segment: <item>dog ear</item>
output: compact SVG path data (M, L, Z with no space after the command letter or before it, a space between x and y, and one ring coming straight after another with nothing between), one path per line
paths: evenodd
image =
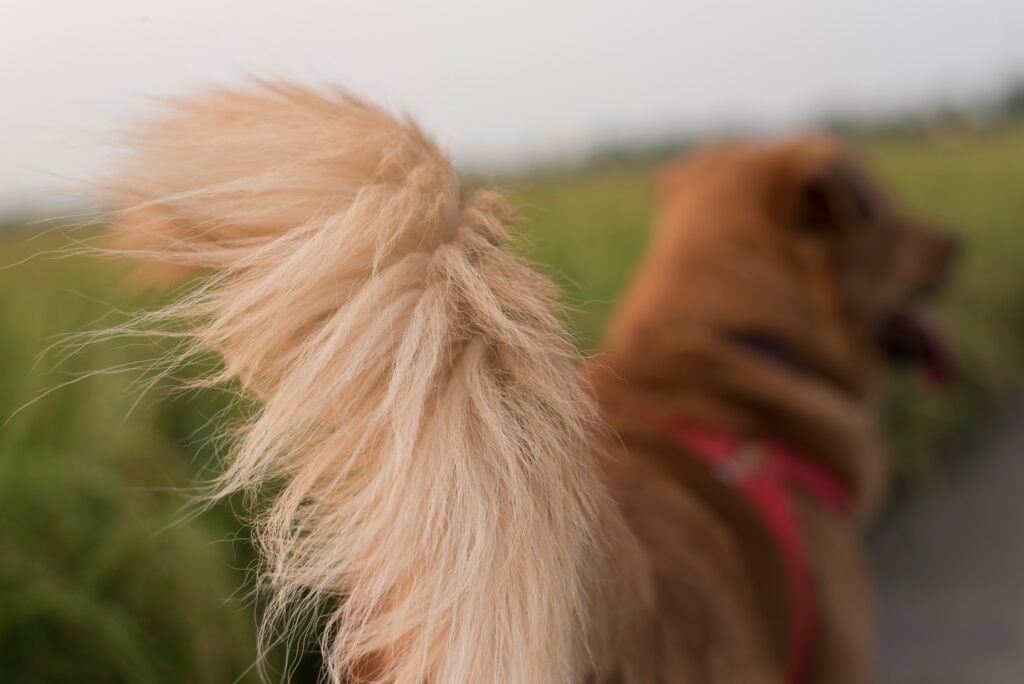
M838 230L843 221L841 209L838 205L834 185L828 175L800 180L795 190L793 221L794 225L803 230L817 233Z
M878 202L867 181L837 147L833 147L828 153L800 159L781 174L780 185L776 186L776 203L782 213L781 218L784 224L814 234L833 234L842 230L874 222L878 211Z

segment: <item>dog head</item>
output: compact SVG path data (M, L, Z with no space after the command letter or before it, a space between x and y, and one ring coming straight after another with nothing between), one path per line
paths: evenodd
M611 347L640 343L654 331L693 326L712 331L731 342L752 347L780 361L824 377L850 394L867 394L885 361L919 364L936 380L945 380L950 368L940 339L915 311L924 298L944 286L955 258L956 242L948 231L903 212L869 172L837 140L810 136L774 146L732 145L711 149L670 167L661 177L659 215L652 246L610 333Z
M775 151L782 167L771 195L778 226L802 234L798 239L817 244L814 252L820 263L815 270L822 275L812 285L825 293L841 307L838 315L819 314L820 323L844 327L852 339L863 338L868 349L887 361L913 363L925 368L932 379L943 383L950 373L948 357L941 339L916 311L923 299L941 289L948 279L958 250L956 240L950 231L902 211L867 170L832 140L815 138L794 143Z

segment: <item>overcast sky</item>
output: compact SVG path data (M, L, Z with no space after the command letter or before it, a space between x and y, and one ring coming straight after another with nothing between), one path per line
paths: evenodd
M106 162L110 132L150 107L147 96L178 93L200 84L238 82L247 74L342 84L393 108L409 111L463 164L494 166L577 151L600 141L742 123L788 128L824 109L891 107L984 93L1024 71L1024 0L676 0L671 2L588 0L431 0L289 1L251 0L0 0L0 203L36 200L99 172Z

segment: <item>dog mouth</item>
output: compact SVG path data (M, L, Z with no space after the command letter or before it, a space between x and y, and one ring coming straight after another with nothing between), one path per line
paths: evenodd
M928 380L937 386L944 387L950 383L955 372L952 356L943 337L933 324L921 315L905 311L898 311L885 317L880 325L879 334L879 344L886 360L895 365L908 366L921 369Z

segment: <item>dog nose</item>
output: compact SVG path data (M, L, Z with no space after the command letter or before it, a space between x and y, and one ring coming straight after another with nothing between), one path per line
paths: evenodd
M953 233L947 233L942 244L942 269L947 276L951 272L960 258L960 255L963 249L963 241L959 236Z
M922 289L922 294L931 294L945 286L954 271L962 249L962 242L958 235L950 231L944 231L937 235L938 239L933 241L932 255L930 260L931 264L928 269L930 273Z
M962 249L963 241L959 235L952 233L947 233L945 241L945 246L947 253L949 259L954 260Z

